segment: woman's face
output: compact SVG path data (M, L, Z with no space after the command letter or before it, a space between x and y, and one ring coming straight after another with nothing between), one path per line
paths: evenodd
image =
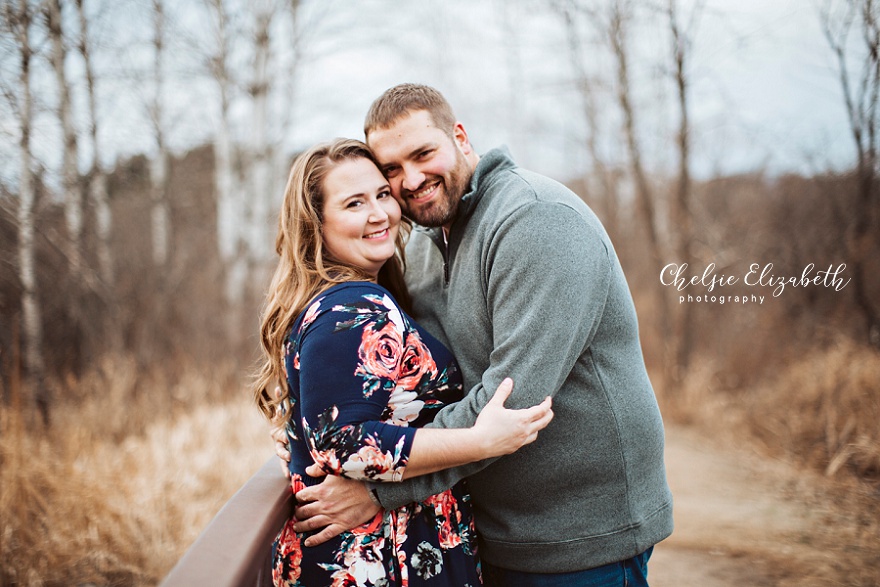
M368 158L358 158L340 162L325 177L323 185L323 243L328 253L336 260L363 269L375 277L384 263L394 255L401 214L400 207L391 195L390 186L379 170Z

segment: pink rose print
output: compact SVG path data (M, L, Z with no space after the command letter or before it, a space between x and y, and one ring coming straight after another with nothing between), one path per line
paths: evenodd
M430 352L416 332L410 332L407 338L400 367L399 376L397 386L407 390L415 390L426 374L431 378L437 377L437 367Z
M383 379L393 380L397 378L403 346L402 337L393 323L387 322L379 331L372 328L364 328L362 336L362 343L359 350L360 364L355 372L359 375L367 375Z

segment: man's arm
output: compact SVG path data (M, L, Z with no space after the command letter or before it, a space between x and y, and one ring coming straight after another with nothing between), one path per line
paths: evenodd
M592 226L578 212L562 204L537 202L516 210L501 226L492 241L487 259L488 273L486 280L487 303L493 329L493 348L481 382L469 391L463 400L440 411L431 426L454 428L471 426L491 396L491 392L505 376L510 376L517 382L507 406L520 408L537 404L547 395L555 395L594 336L603 313L611 279L611 259L597 227ZM383 507L393 508L428 497L483 469L496 459L488 459L394 484L374 487ZM453 352L457 343L452 340Z

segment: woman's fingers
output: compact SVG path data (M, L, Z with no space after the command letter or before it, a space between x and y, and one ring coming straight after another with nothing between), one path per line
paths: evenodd
M270 436L275 442L275 450L276 454L281 460L280 464L286 477L290 479L290 472L288 467L291 457L289 450L289 440L287 436L286 428L287 418L284 412L276 407L275 412L271 419ZM278 386L274 390L274 394L276 399L280 400L283 392L282 387Z
M552 409L552 398L548 396L539 404L528 408L518 409L509 409L503 406L512 393L514 382L509 376L501 382L495 392L478 417L475 427L481 430L481 437L488 442L490 452L489 456L498 456L510 453L525 445L535 441L539 432L545 428L554 417Z
M488 405L495 405L502 407L511 393L513 388L513 381L510 377L506 378L500 383L493 396L488 403Z
M306 468L306 474L312 477L322 477L326 476L326 472L321 468L321 466L315 463Z
M286 429L286 426L282 425L283 426L273 426L270 430L270 435L276 442L281 443L287 443L288 441Z
M525 414L524 427L525 425L528 436L525 444L529 444L537 439L538 433L546 427L555 416L551 408L552 401L549 396L540 404L524 410Z
M541 430L547 426L554 417L554 412L550 409L549 409L541 415L541 417L536 420L535 423L537 427L537 430Z
M291 461L291 456L287 444L282 442L276 441L275 446L275 451L277 456L284 461Z
M271 420L274 422L285 423L287 418L286 414L279 404L274 407L274 412L273 416ZM279 386L274 387L274 396L275 400L280 402L283 397L283 389Z
M552 401L549 396L543 401L537 405L519 410L510 410L511 412L516 411L522 418L524 422L537 422L542 420L550 414L552 419Z

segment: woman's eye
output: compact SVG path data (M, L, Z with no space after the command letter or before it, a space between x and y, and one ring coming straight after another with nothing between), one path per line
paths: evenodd
M391 196L390 190L386 190L379 193L377 197L380 199L383 199Z
M354 208L358 207L363 203L357 200L353 200L355 201L350 201L346 206L346 208Z

